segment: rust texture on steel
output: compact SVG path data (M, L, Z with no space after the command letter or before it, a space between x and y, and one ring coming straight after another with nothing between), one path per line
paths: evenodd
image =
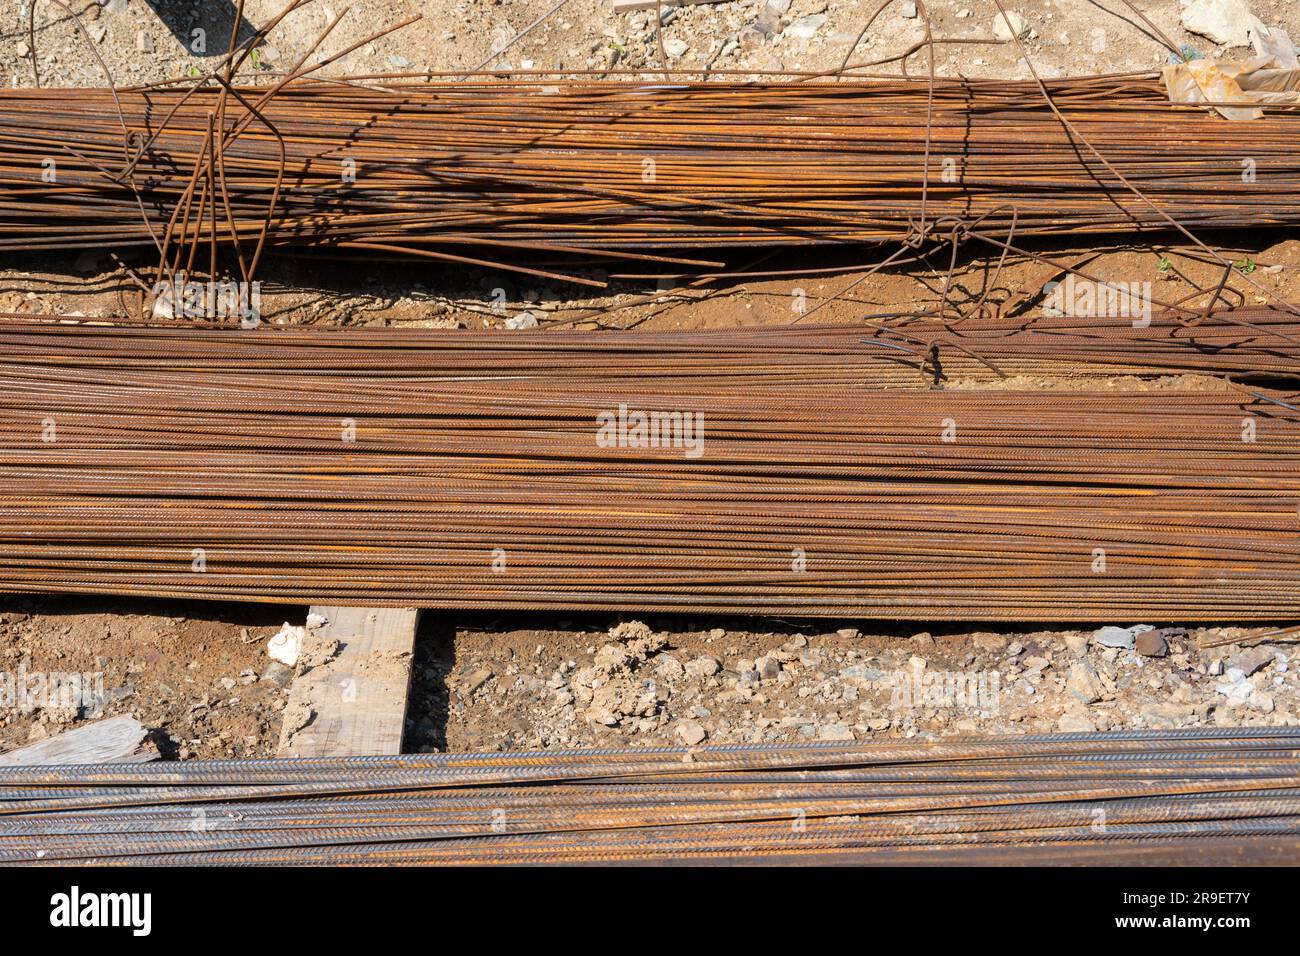
M313 759L216 760L173 764L0 767L0 864L11 865L331 865L836 862L853 863L1069 863L1296 864L1300 857L1300 732L1294 728L1218 728L865 743L786 744Z
M1107 234L1179 230L1247 230L1300 224L1300 116L1276 109L1250 124L1228 124L1199 109L1173 107L1155 75L1061 78L1038 83L937 78L748 83L471 79L461 81L351 80L292 75L267 86L161 84L150 88L0 90L0 250L149 247L164 274L216 270L219 255L232 257L248 280L265 250L278 248L362 258L416 256L604 285L605 279L564 268L563 263L675 275L719 269L726 250L903 242L905 248L954 236ZM1261 171L1257 182L1242 176L1241 157L1251 157ZM57 161L57 180L47 178L50 157Z
M1193 327L1163 319L1142 330L1103 320L975 336L955 350L953 332L909 323L878 339L861 328L783 327L683 333L438 332L389 329L174 329L0 323L0 590L451 608L649 610L975 620L1287 620L1300 597L1300 401L1279 369L1294 368L1296 323L1289 314L1256 311ZM1000 381L991 369L1033 372L1057 334L1070 361L1224 373L1195 388L1040 390L922 387L936 364L925 335L939 342L939 363Z

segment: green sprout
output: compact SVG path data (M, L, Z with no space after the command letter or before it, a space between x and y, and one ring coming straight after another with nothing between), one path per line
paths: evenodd
M1256 263L1249 257L1247 257L1235 264L1235 268L1243 275L1251 275L1257 268Z
M254 48L250 53L250 59L254 68L259 70L263 69L262 60L262 56L260 48Z
M1172 261L1168 257L1162 256L1157 264L1157 268L1163 277L1168 277L1173 267Z

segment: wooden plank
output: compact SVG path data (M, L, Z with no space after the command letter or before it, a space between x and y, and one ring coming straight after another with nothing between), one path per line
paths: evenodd
M95 763L123 763L146 762L157 759L160 755L156 747L146 740L147 730L133 716L125 715L95 722L13 750L0 754L0 766L42 766Z
M362 608L312 606L310 614L324 617L325 625L309 629L299 664L303 669L290 688L290 699L285 709L278 754L282 756L315 757L399 754L401 749L418 612L414 609Z
M652 10L656 8L656 0L613 0L613 12L622 13L640 10ZM727 0L662 0L662 9L688 5L729 2Z

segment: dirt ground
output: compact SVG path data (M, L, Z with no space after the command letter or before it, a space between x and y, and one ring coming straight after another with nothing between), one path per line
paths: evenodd
M306 612L253 605L213 605L104 599L0 596L0 677L11 675L16 686L26 677L31 689L35 675L68 674L92 675L97 691L81 708L54 706L39 692L24 701L11 693L0 709L0 751L37 741L95 718L131 714L154 733L152 738L165 757L242 757L273 753L278 739L283 694L268 666L266 644L290 612L301 618Z
M1230 628L1179 630L1180 622L1098 621L1097 625L1162 627L1160 657L1099 643L1094 631L1023 625L992 631L858 622L618 620L430 613L422 617L406 737L407 751L814 739L1257 723L1296 724L1300 691L1287 644L1198 649L1198 642L1247 634ZM291 675L271 662L265 645L284 621L302 624L306 609L193 603L0 596L0 674L70 672L95 675L102 689L93 708L0 707L0 751L102 716L132 713L151 729L165 757L185 759L273 754ZM808 321L852 323L865 315L934 306L947 262L922 261L865 278L851 259L837 276L750 282L689 291L625 282L596 297L538 280L420 265L376 265L350 270L303 260L279 259L263 273L263 317L275 323L381 323L436 327L501 327L521 313L578 329L627 328L679 329L790 322L802 289L809 309L837 296ZM233 4L70 0L103 64L56 5L38 2L36 48L42 85L86 86L154 82L206 69L230 32ZM839 67L875 5L841 0L733 0L665 11L662 39L671 68L755 77L760 71L811 71ZM328 57L415 13L420 20L362 46L338 66L352 73L455 71L479 66L555 5L555 0L356 0L319 52ZM499 70L654 71L660 64L653 10L614 15L610 0L573 0L489 63ZM1026 50L1043 76L1150 70L1166 61L1164 46L1090 0L1020 0L1006 5L1026 18ZM92 253L62 259L19 255L0 262L0 312L116 316L130 311L132 287L118 262ZM1218 283L1221 271L1196 251L1144 244L1103 247L1086 268L1103 281L1152 281L1157 297L1169 302ZM1300 301L1300 240L1264 235L1205 238L1284 300ZM257 69L292 66L345 4L320 0L287 18L259 53ZM937 46L937 74L1025 78L1029 72L1011 43ZM923 37L923 22L895 0L856 49L854 61L887 59ZM26 1L0 9L0 83L32 86ZM993 0L934 0L928 4L936 36L992 39ZM1035 311L1052 269L1012 256L990 297L1010 313ZM1138 4L1175 41L1210 55L1248 56L1181 29L1178 0ZM948 294L960 305L984 296L991 263L967 256ZM1300 39L1300 6L1285 0L1253 0L1254 14ZM250 0L243 9L248 23L263 24L283 6L280 0ZM1241 304L1259 304L1264 298L1235 272L1227 290ZM1014 382L1016 387L1060 387L1061 381ZM492 308L495 288L506 291L505 310ZM205 50L195 51L195 29L204 30ZM1057 248L1061 260L1086 251Z
M1295 725L1300 718L1300 682L1289 665L1291 649L1282 645L1197 647L1265 630L1156 628L1164 647L1156 657L1100 643L1098 629L971 631L949 625L932 627L763 622L772 630L754 631L755 621L694 623L669 619L655 622L589 623L585 629L538 630L523 623L456 629L455 638L424 642L416 673L406 745L409 750L475 750L853 739L893 736L1018 733L1255 724Z
M320 46L319 54L327 58L415 16L414 22L363 45L339 64L355 74L462 70L489 66L502 70L588 71L661 69L652 9L615 14L611 0L570 0L520 40L517 35L557 5L557 0L316 0L284 18L255 66L268 71L295 63L337 15L348 12ZM103 85L105 67L118 84L146 83L187 74L226 50L236 4L228 0L193 2L158 0L65 0L87 29L83 36L56 5L38 1L36 46L43 86ZM732 0L665 10L664 45L670 69L753 74L764 71L814 71L838 68L878 3L855 0ZM1164 62L1168 53L1120 0L1003 0L1004 6L1025 19L1024 44L1033 64L1047 76L1151 70ZM1016 45L999 41L994 32L995 0L928 0L934 36L987 43L947 43L936 47L936 73L943 76L1028 78ZM854 51L853 64L897 56L924 37L924 20L908 14L907 0L893 0ZM27 29L30 0L18 0L0 12L0 74L15 85L32 85ZM1205 56L1246 53L1182 29L1179 0L1139 0L1137 6L1174 44L1192 44ZM1282 26L1294 39L1300 37L1300 10L1289 0L1251 0L1250 9L1267 26ZM286 0L246 0L241 38L283 10ZM924 57L916 57L911 67L924 69ZM881 72L897 72L895 64L885 64ZM88 51L92 42L104 65Z
M952 625L883 625L878 622L794 622L758 619L693 621L679 617L616 622L609 619L549 620L543 615L486 616L426 611L418 635L404 747L405 752L466 751L834 739L1258 724L1295 726L1300 719L1300 672L1290 666L1293 646L1246 641L1270 628L1162 628L1160 657L1102 644L1095 629L1006 628L973 631ZM0 598L0 677L72 672L97 675L102 691L93 709L46 706L0 707L0 752L103 717L131 714L153 731L152 739L170 759L255 757L275 754L292 672L269 659L266 644L284 622L302 623L306 608L74 598ZM1236 638L1236 643L1204 650L1198 644Z

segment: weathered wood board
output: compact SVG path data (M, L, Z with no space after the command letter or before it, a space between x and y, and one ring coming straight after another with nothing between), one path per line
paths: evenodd
M156 747L146 739L148 731L132 716L124 715L94 722L0 754L0 766L44 766L91 763L123 763L146 762L158 759L160 755Z
M303 671L291 685L278 751L280 756L317 757L398 754L401 750L418 610L409 609L315 606L310 613L325 617L325 625L308 631L302 654Z

